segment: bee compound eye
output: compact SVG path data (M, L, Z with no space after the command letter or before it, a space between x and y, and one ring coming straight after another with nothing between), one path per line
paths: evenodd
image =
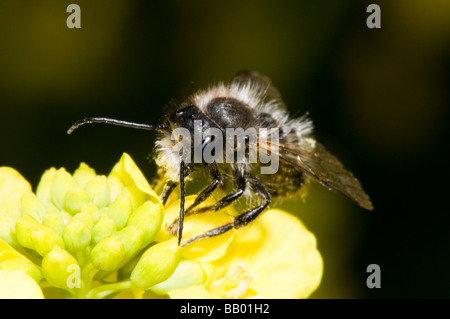
M196 106L194 105L189 105L181 108L174 113L170 118L172 122L178 123L182 123L189 120L194 120L197 118L198 110Z

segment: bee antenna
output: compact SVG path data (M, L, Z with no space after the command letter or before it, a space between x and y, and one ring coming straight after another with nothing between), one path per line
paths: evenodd
M170 131L169 127L165 125L151 125L147 124L130 122L126 121L108 118L98 117L91 117L89 118L85 118L76 122L68 129L67 134L70 134L76 129L84 124L99 123L109 124L119 126L132 128L146 130L161 130Z

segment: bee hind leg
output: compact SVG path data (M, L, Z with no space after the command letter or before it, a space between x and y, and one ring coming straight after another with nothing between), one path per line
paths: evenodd
M236 217L233 222L226 224L208 231L203 234L197 236L190 239L181 246L184 247L191 243L202 239L220 235L234 228L238 229L247 225L258 217L261 212L270 204L271 200L270 195L265 187L259 179L252 177L248 177L248 181L250 182L253 191L264 199L264 203Z
M265 186L261 182L258 178L251 177L250 183L253 191L264 199L264 203L236 217L234 221L234 228L240 228L245 226L257 218L262 211L269 205L271 201L271 197Z

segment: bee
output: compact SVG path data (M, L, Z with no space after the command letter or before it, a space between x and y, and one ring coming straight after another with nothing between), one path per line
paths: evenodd
M156 161L160 171L164 171L168 181L165 185L161 197L162 203L166 202L171 193L176 187L180 188L180 206L179 217L168 227L171 232L177 234L178 245L181 245L184 218L190 215L210 211L218 211L234 203L241 197L259 197L259 202L254 207L243 212L227 224L219 226L187 240L182 247L198 240L220 235L230 230L244 227L257 218L269 205L273 198L282 198L296 193L309 180L315 180L329 189L341 193L365 209L372 210L373 206L368 196L352 173L345 169L341 162L312 137L313 124L306 116L296 119L291 119L277 89L273 86L268 78L255 72L243 71L237 73L228 84L222 83L196 93L184 101L170 114L161 125L143 124L101 117L85 118L74 123L68 131L68 135L85 123L104 123L140 129L158 131L155 149ZM189 207L185 208L185 183L196 171L205 171L209 172L210 184L203 189ZM217 187L223 186L225 178L231 180L234 190L208 207L195 208L210 197ZM251 160L245 156L236 161L239 154L260 154L260 158ZM230 131L238 128L242 130L230 138L223 139L220 135L225 135ZM263 162L268 163L269 156L277 165L264 166ZM211 151L208 158L200 156L208 149ZM179 131L183 132L183 138L173 136ZM268 134L268 130L276 131L275 137ZM240 143L230 143L236 140L240 139Z

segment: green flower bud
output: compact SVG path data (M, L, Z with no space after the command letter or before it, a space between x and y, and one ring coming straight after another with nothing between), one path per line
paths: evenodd
M138 287L146 289L166 280L171 276L177 267L181 257L181 252L175 239L162 242L158 243L149 248L142 256L130 276L131 281Z
M63 168L57 170L51 186L50 193L52 201L58 209L63 209L66 195L67 191L71 189L76 184L71 175Z
M88 213L92 218L94 225L99 220L102 214L98 207L91 203L88 203L82 207L82 213Z
M41 278L41 272L38 266L37 266L27 259L26 258L22 258L18 257L20 258L10 258L0 262L0 269L4 269L9 271L20 270L25 272L37 282L39 282Z
M39 222L39 223L42 222L42 218L46 215L47 211L45 207L38 198L34 194L30 193L30 194L23 196L21 200L21 207L22 215L28 215L32 216L35 220Z
M65 227L65 224L63 219L56 209L51 205L49 205L48 209L48 213L43 217L42 224L49 227L53 229L61 236Z
M114 221L118 229L122 229L127 223L129 216L132 211L132 198L129 196L118 196L110 206L108 214Z
M89 196L92 202L99 208L107 206L110 202L110 192L106 177L104 176L96 176L88 182L85 188L86 192Z
M29 183L21 176L19 172L10 167L0 167L0 212L7 214L13 217L17 220L21 215L21 197L30 193L31 193L31 187Z
M71 223L77 221L75 222L80 222L84 224L90 230L91 230L94 224L94 221L92 215L87 212L82 212L77 214L71 219Z
M54 286L59 288L68 289L68 281L72 275L71 269L75 267L79 267L77 260L67 251L57 246L56 246L43 258L41 267L42 273L49 283Z
M15 230L16 218L7 213L0 212L0 238L12 246L17 246L18 244L15 234Z
M15 225L15 229L16 237L18 241L23 247L31 249L34 249L33 243L31 237L32 232L39 226L38 222L32 217L30 215L26 215L19 218Z
M102 214L102 216L94 226L92 230L92 239L94 243L98 243L103 239L114 234L116 231L116 226L113 220L106 214Z
M124 245L117 236L113 235L102 239L92 250L90 254L91 261L95 268L105 271L111 271L116 269L124 259L125 253Z
M142 255L145 251L141 250L139 250L137 254L131 257L129 260L125 260L125 264L120 265L120 269L118 271L117 275L118 280L128 280L130 277L131 273L137 264L140 259Z
M64 207L68 212L73 214L81 211L81 209L83 205L88 203L90 199L88 195L78 184L74 183L72 187L68 190L65 196Z
M123 185L121 180L117 174L110 174L109 176L108 174L107 181L109 186L110 192L111 201L115 200L121 193L124 188L124 185Z
M53 229L44 225L40 225L34 229L31 234L31 239L33 246L34 250L44 257L46 255L52 250L54 246L58 246L64 249L64 243L60 235Z
M57 171L56 169L52 167L44 172L38 185L36 191L36 195L40 200L41 202L45 204L49 204L51 201L51 190L53 181L55 177Z
M163 213L161 205L154 203L150 201L147 201L139 207L133 212L129 218L128 222L128 226L134 226L144 232L143 246L148 245L160 229L163 218Z
M146 194L135 190L136 189L130 188L124 188L121 193L120 196L124 197L128 197L131 198L132 202L132 208L133 212L135 210L145 202L147 198Z
M74 171L73 177L80 187L84 188L89 182L92 179L96 176L95 170L91 168L86 164L85 163L81 163L78 169Z
M66 225L72 220L72 215L67 212L63 210L61 211L59 211L59 213L61 217Z
M144 238L144 234L142 230L138 229L134 226L127 226L117 233L117 236L124 245L125 253L124 261L126 261L139 251L142 246L143 238Z
M66 249L72 252L80 251L87 247L90 243L91 239L91 233L88 227L83 223L79 221L72 221L65 227L63 234L63 238Z
M175 289L179 289L202 284L205 280L206 276L202 268L199 263L189 260L185 260L180 262L174 273L166 280L150 288L153 293L160 295L166 294L167 292Z

